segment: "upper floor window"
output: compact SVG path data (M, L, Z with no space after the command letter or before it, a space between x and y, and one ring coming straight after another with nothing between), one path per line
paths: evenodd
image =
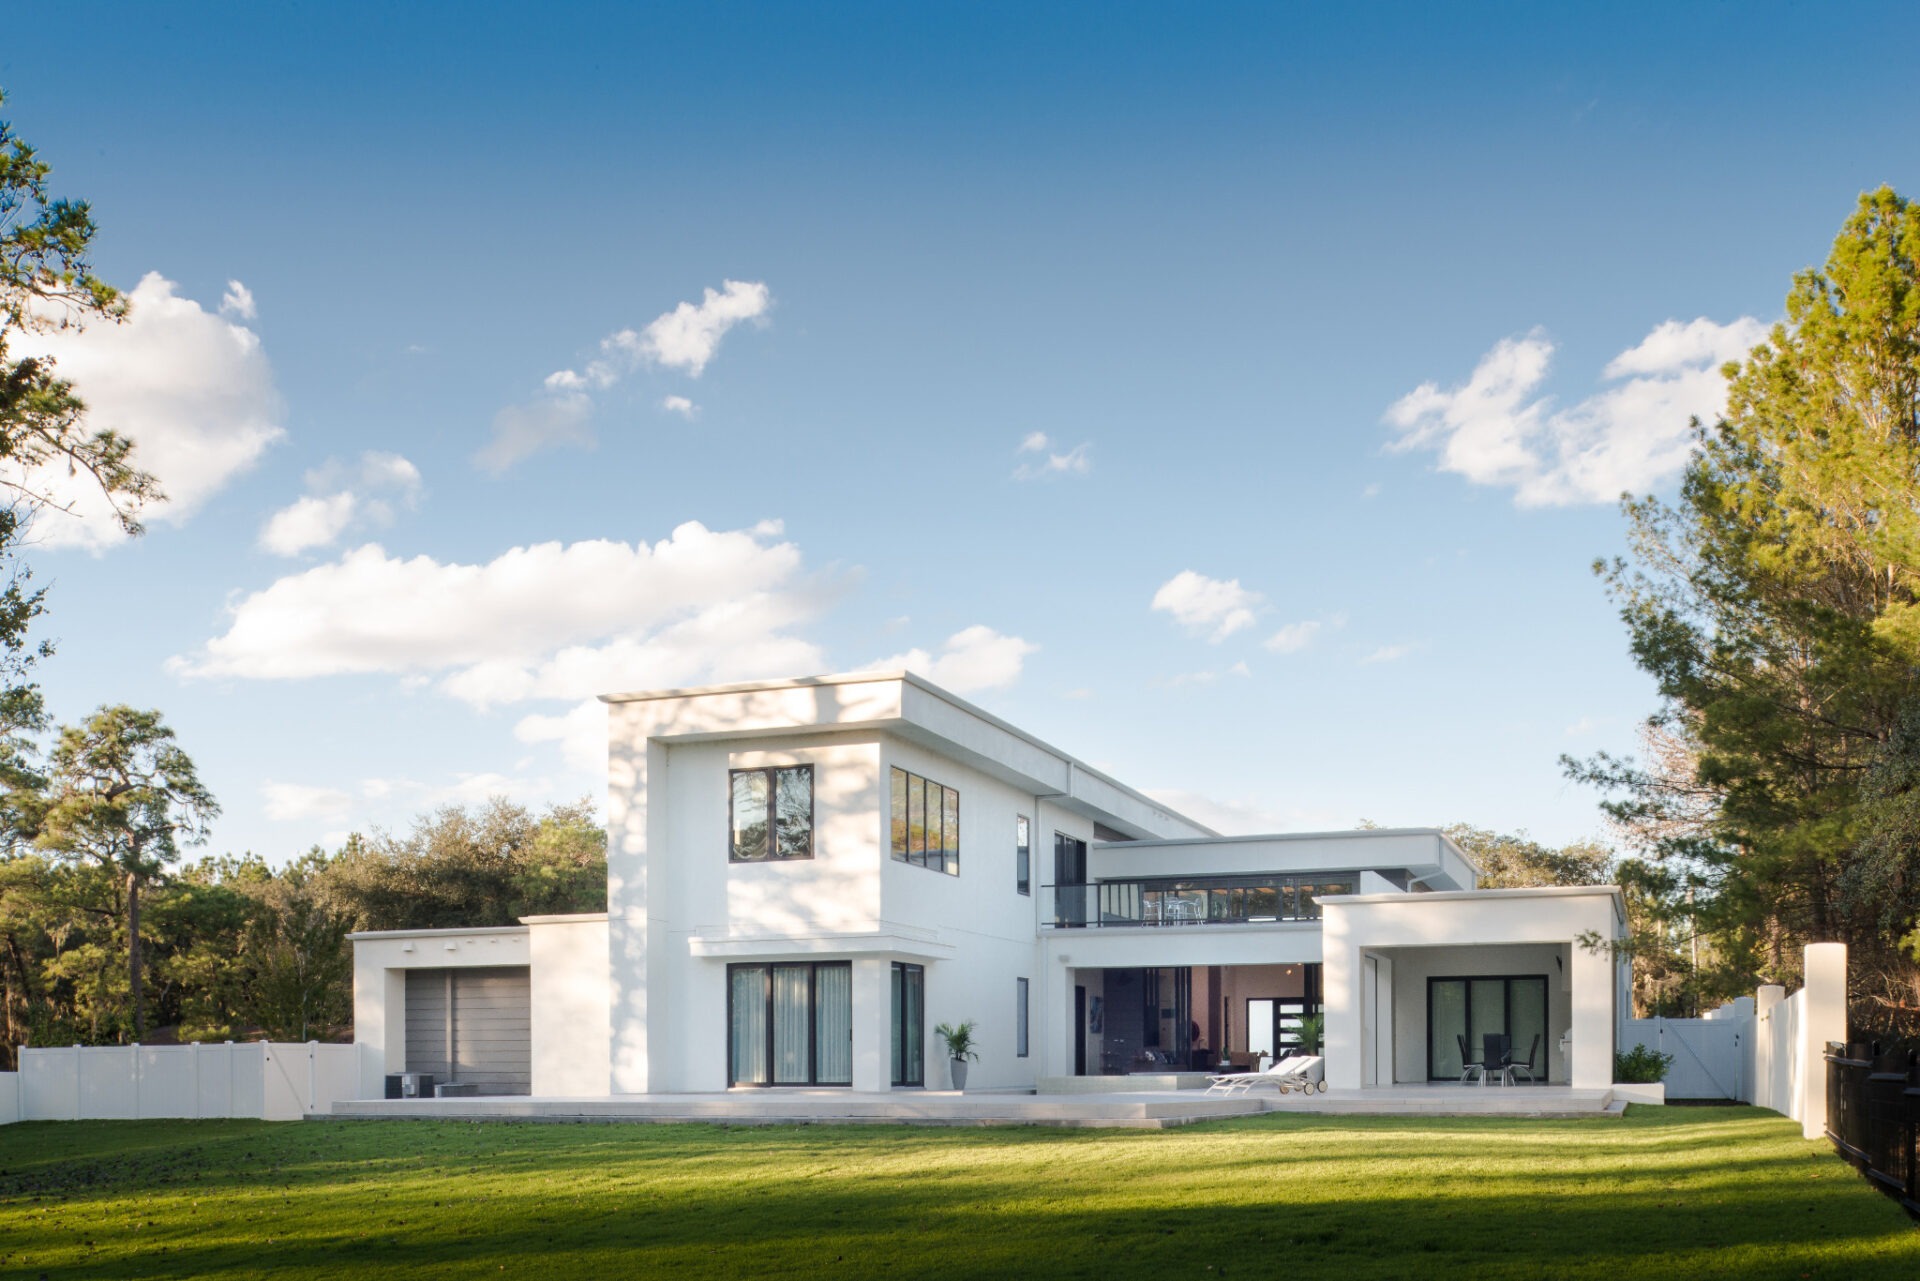
M1017 817L1016 848L1016 884L1017 892L1022 895L1030 895L1031 875L1031 826L1028 817L1021 815Z
M813 766L805 765L731 770L730 775L730 861L764 861L772 859L805 859L813 857Z
M959 798L958 791L893 766L890 779L891 852L894 859L958 876L960 843Z

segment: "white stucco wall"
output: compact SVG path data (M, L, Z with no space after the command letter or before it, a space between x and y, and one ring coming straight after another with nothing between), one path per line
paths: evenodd
M531 1029L531 1093L536 1096L605 1097L609 1087L609 997L608 928L606 914L525 917L530 965Z

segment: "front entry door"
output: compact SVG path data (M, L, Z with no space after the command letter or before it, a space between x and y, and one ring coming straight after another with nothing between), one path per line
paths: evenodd
M1549 1021L1548 984L1546 975L1486 976L1428 979L1429 1080L1458 1080L1463 1070L1461 1047L1464 1042L1468 1059L1476 1062L1483 1056L1484 1036L1489 1033L1506 1034L1515 1060L1523 1063L1533 1048L1535 1075L1545 1076L1546 1035Z

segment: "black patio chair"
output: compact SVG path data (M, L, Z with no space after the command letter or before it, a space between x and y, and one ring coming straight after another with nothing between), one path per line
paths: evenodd
M1527 1055L1524 1060L1512 1058L1509 1054L1507 1069L1513 1073L1523 1073L1527 1076L1529 1083L1537 1083L1535 1072L1535 1064L1541 1042L1541 1035L1536 1033L1533 1038Z
M1513 1080L1510 1072L1511 1052L1510 1038L1505 1033L1484 1033L1483 1038L1483 1055L1482 1064L1483 1072L1495 1072L1500 1074L1503 1083L1511 1084Z
M1467 1084L1470 1074L1478 1071L1484 1080L1486 1065L1482 1062L1474 1061L1469 1054L1466 1046L1466 1042L1463 1034L1456 1034L1456 1040L1459 1047L1460 1055L1463 1068L1460 1078L1460 1084Z

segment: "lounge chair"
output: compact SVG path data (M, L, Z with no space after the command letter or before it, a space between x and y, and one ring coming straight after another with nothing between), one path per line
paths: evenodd
M1323 1056L1293 1056L1276 1062L1266 1071L1209 1076L1208 1091L1226 1094L1245 1093L1260 1085L1272 1085L1282 1094L1294 1092L1308 1093L1325 1091Z

